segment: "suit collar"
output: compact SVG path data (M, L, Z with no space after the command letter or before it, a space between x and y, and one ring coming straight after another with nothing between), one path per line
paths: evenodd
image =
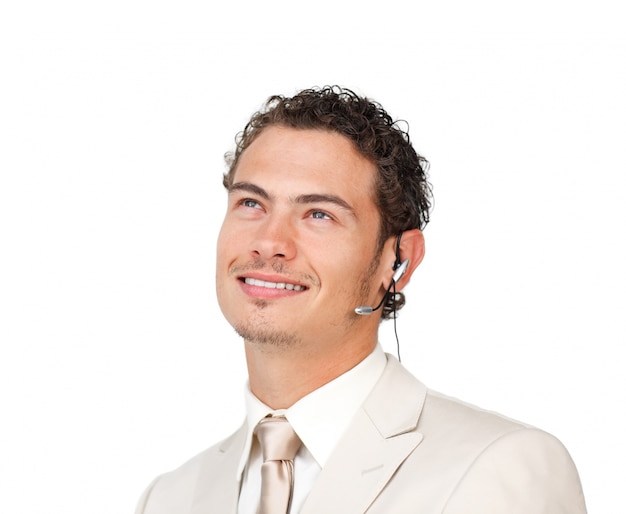
M190 514L204 514L216 512L223 514L236 514L239 495L240 478L237 474L237 468L240 455L244 447L247 426L245 422L240 429L217 446L208 451L214 453L210 458L204 459L204 464L199 472L193 504Z
M426 398L427 388L412 375L392 356L387 353L387 365L380 379L364 403L363 408L385 439L404 433L415 430Z
M316 514L320 512L341 512L345 514L363 513L384 487L401 464L420 443L423 436L417 430L417 423L423 407L426 395L426 388L403 368L393 356L387 356L388 363L379 381L359 411L319 476L302 509L301 514Z
M385 486L400 465L421 442L423 436L416 429L426 395L426 388L403 368L394 357L388 355L385 369L380 379L360 409L323 469L302 508L301 514L318 514L322 512L341 512L345 514L359 514L365 512L371 503ZM209 450L211 455L200 470L195 496L190 514L205 514L215 512L222 514L236 514L240 483L237 470L240 455L244 448L247 427L245 423L240 429L218 446Z

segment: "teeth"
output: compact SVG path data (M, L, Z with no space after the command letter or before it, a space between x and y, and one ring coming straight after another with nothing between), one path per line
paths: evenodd
M274 289L284 289L297 291L301 291L305 289L303 286L289 283L282 283L268 282L252 278L245 278L245 283L249 285Z

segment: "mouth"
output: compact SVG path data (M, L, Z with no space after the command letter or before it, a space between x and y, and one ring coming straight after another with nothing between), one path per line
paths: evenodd
M239 280L243 281L245 284L253 286L260 287L268 289L281 289L297 291L303 291L307 289L307 287L302 285L288 282L280 282L266 281L249 277L241 277Z

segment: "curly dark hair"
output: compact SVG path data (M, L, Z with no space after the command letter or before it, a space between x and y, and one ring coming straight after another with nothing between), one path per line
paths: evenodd
M404 230L423 229L429 221L432 193L427 177L428 161L414 150L407 131L403 130L378 103L339 86L327 86L320 88L305 89L292 97L276 95L270 97L259 112L254 114L242 132L236 136L236 151L227 153L225 157L228 169L223 178L223 184L228 190L232 184L240 156L267 126L278 125L300 129L321 129L339 133L350 139L362 155L377 165L378 171L375 181L375 200L381 216L378 241L378 253L389 236L400 235ZM392 318L405 302L404 295L399 292L389 294L383 307L382 319Z

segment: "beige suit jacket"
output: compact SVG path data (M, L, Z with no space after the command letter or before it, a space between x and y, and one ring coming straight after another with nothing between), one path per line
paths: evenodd
M351 425L320 474L302 509L300 514L436 514L584 514L586 509L578 474L569 454L559 441L545 432L479 409L428 390L389 355L388 363L381 378L355 417ZM245 426L229 438L197 456L176 470L158 477L146 490L138 504L136 514L236 514L238 498L238 479L236 471L244 443Z

